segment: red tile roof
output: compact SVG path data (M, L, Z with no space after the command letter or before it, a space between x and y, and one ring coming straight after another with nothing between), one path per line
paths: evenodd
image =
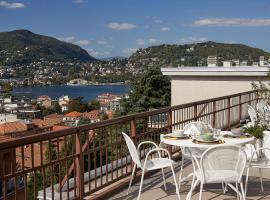
M0 125L0 134L3 135L9 133L15 132L24 131L27 129L26 125L21 121L17 121L15 122L8 122Z
M79 117L83 114L82 113L75 111L68 113L64 116L69 117Z
M54 113L49 115L48 115L44 117L45 119L52 118L61 118L65 115Z
M100 114L101 114L100 110L92 110L94 111L82 113L82 117L88 118L89 119L96 120L100 119Z

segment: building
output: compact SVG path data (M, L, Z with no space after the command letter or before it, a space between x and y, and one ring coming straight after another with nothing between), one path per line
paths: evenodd
M86 112L82 113L82 117L90 120L91 123L99 122L100 120L101 115L101 111L99 110L93 110L89 112Z
M238 59L232 59L232 65L235 66L240 66L240 60Z
M259 59L259 66L265 66L264 56L260 56Z
M63 121L66 126L77 126L80 119L81 119L82 115L82 113L75 111L68 113L63 116Z
M222 61L223 65L223 67L231 67L232 66L232 62L230 61Z
M167 76L170 76L171 80L171 105L177 105L197 101L238 93L252 90L251 82L256 82L260 80L263 82L267 82L270 80L266 77L269 71L269 67L258 67L247 66L243 67L215 67L211 68L207 67L196 67L174 68L162 68L162 73Z
M247 66L248 65L248 61L241 61L240 64L240 66Z
M68 110L68 105L70 101L70 100L69 96L63 96L59 98L58 102L60 107L61 107L61 111L64 112Z
M110 104L110 108L112 111L116 111L121 109L121 105L120 102L122 98L121 97L117 97L111 101Z
M17 115L13 114L8 114L0 113L0 124L2 124L8 122L14 122L18 120Z
M212 67L216 67L217 65L217 56L215 55L211 55L213 56L208 56L207 61L207 66Z
M117 97L119 96L114 94L108 93L103 93L105 94L101 94L97 96L97 101L99 101L101 103L106 103L110 102Z
M46 108L48 108L52 106L52 101L51 97L44 95L40 96L37 98L37 103L42 106Z

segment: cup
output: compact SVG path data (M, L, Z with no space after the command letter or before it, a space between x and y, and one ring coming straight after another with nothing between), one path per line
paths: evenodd
M184 135L184 131L182 130L173 130L172 132L172 136L177 136L175 137L179 136L177 137L182 136Z

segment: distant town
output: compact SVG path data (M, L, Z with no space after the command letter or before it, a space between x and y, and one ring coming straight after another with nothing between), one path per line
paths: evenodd
M23 136L27 130L28 134L37 131L52 131L64 129L70 127L91 123L98 122L105 119L112 119L121 107L120 101L124 98L128 98L128 95L119 95L108 93L98 95L97 98L88 103L84 103L80 98L72 98L68 96L63 96L55 100L48 96L44 95L40 96L36 99L31 99L24 97L20 97L9 96L5 97L2 92L2 96L0 99L0 107L1 111L0 118L0 130L1 140L11 138Z

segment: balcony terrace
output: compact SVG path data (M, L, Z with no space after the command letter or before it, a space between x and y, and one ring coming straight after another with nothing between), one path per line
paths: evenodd
M182 128L186 123L196 120L201 120L209 123L215 128L229 129L239 123L241 119L247 118L247 105L255 105L259 99L256 91L242 93L169 107L122 117L63 130L38 133L27 136L12 138L0 142L0 198L7 199L117 199L136 199L138 190L138 182L132 188L132 192L127 196L125 191L133 165L124 140L120 132L125 132L131 136L133 140L137 144L142 141L149 140L159 143L160 134L170 132L174 129ZM169 171L165 174L168 178L168 191L164 191L160 174L156 173L149 174L145 181L144 190L142 194L142 199L176 199L175 192L171 175ZM261 194L256 174L252 177L249 186L248 199L269 199L270 190L268 190L270 173L263 173L265 180L265 192ZM203 194L203 199L232 199L236 196L230 191L224 195L219 185L206 186L209 190ZM178 147L167 146L176 161L182 158ZM184 200L190 187L190 180L181 187L181 196ZM146 146L140 153L142 160L150 147ZM190 163L186 163L185 173L191 170ZM178 174L180 163L176 163L175 168ZM192 197L197 200L197 193Z

